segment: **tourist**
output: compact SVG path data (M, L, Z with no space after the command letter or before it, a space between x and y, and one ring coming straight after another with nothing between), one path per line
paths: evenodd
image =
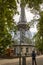
M36 55L35 51L32 51L32 65L35 65L33 64L37 65L36 60Z

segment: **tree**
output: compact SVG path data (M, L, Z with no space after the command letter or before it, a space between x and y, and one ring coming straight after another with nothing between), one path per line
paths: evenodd
M13 42L11 42L12 37L10 33L11 31L15 32L16 30L16 24L13 19L13 15L16 14L17 10L17 5L15 0L0 0L0 52L3 52L7 47L9 45ZM2 49L2 50L1 51L1 49Z
M20 4L24 6L28 5L28 7L34 9L39 10L40 6L41 3L42 5L43 1L43 0L38 1L40 0L17 0L18 3L22 3Z
M14 14L18 13L17 12L17 3L19 3L22 2L21 3L21 7L23 5L24 6L28 5L28 7L32 10L36 10L34 11L39 10L40 6L39 4L43 3L43 0L20 0L21 1L19 2L20 1L18 0L0 0L0 48L4 47L2 48L4 48L8 46L11 42L12 37L10 33L10 32L14 31L12 32L15 32L17 28L15 23L13 19Z
M40 15L39 24L38 22L37 27L38 31L34 37L35 41L36 48L40 51L43 52L43 10L41 13L40 11Z

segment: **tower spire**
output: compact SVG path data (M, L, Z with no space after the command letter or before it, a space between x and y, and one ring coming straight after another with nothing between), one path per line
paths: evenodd
M21 11L20 20L19 21L23 23L23 22L26 23L25 11L25 7L23 6L21 6Z
M20 32L20 39L21 43L25 43L25 33L28 28L27 27L27 23L25 15L25 6L21 5L20 8L21 6L21 13L20 18L18 24L18 28Z

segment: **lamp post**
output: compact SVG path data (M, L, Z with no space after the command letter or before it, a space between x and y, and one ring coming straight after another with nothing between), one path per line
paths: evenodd
M20 29L20 45L19 52L20 56L19 59L19 65L21 65L21 27Z

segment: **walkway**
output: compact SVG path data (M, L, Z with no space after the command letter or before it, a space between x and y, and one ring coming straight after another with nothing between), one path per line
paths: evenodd
M0 65L19 65L18 61L20 60L18 59L0 59ZM37 61L37 65L43 65L43 55L39 56L38 55L36 59ZM26 57L27 65L31 65L32 63L31 64L32 60L31 62L31 57L28 57L27 59Z

